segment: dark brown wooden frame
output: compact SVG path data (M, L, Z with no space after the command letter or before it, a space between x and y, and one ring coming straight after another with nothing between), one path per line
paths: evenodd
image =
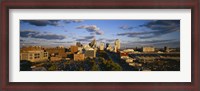
M147 91L145 90L152 91L158 91L162 90L171 91L200 91L200 86L199 88L200 81L199 76L200 70L198 66L199 64L199 38L200 40L199 33L199 1L197 0L182 0L184 1L176 0L161 1L149 0L132 0L134 1L126 0L125 1L119 0L112 0L108 1L104 0L91 1L93 0L86 1L74 0L76 1L71 0L63 1L54 1L52 0L48 2L44 1L34 0L36 1L24 1L20 0L17 2L13 0L10 0L1 2L1 46L0 44L1 52L0 56L1 62L1 90L9 91L24 90L60 90L132 90L139 91L137 90ZM43 82L45 83L27 83L9 82L9 54L9 9L72 9L77 9L191 9L192 11L192 47L192 59L187 61L192 61L192 82L186 82L180 83L174 82L167 83L155 82L143 83L145 82L130 83L132 82L124 83L115 82L103 83L98 82L88 83L85 82L81 83L77 83L73 82L73 83L68 82L64 83L53 82L49 83Z

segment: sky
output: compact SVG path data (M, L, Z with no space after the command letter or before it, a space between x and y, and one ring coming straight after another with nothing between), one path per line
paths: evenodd
M80 20L76 19L70 20L66 20L62 19L64 20L20 20L20 47L25 46L37 46L50 47L63 46L68 47L77 43L75 42L81 42L82 44L86 44L90 43L93 39L97 39L97 46L98 44L99 46L100 42L108 43L112 45L113 45L115 40L119 39L121 43L121 48L130 48L148 46L152 46L161 48L165 46L176 48L176 47L180 47L180 20Z

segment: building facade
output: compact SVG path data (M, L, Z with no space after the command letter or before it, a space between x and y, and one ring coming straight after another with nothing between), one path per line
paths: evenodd
M144 47L142 48L143 52L154 52L155 50L155 48L153 47Z
M71 46L70 49L72 54L76 53L77 51L78 53L78 46Z
M84 52L86 59L87 57L91 58L95 58L96 56L96 50L95 50L91 48L91 49L85 51L85 54Z
M105 43L101 42L99 48L100 50L104 50L104 44Z
M55 48L49 48L43 49L49 53L49 56L53 56L52 57L56 56L63 57L63 58L67 57L67 54L64 47L59 47Z
M83 61L85 59L85 55L83 54L74 54L74 61Z
M47 61L48 59L48 52L44 52L44 50L39 50L41 51L31 51L21 52L20 55L20 60L27 60L33 62Z
M119 39L116 39L114 43L115 44L114 47L114 51L117 52L119 51L120 47L120 43Z

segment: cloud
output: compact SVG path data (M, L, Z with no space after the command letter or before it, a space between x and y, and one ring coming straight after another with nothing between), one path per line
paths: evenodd
M103 41L107 39L104 38L100 38L96 41Z
M178 40L173 39L170 39L166 40L149 40L141 41L131 42L134 43L139 43L148 44L152 44L165 43L177 41Z
M62 44L63 43L67 43L65 42L53 42L55 43Z
M28 23L32 25L39 26L45 26L49 25L54 26L58 26L59 24L59 20L22 20L22 22Z
M64 42L60 41L56 41L52 43L56 43L61 44L68 43L74 43L72 41L68 41Z
M156 20L158 21L153 21L146 23L148 24L140 25L140 27L145 27L150 30L138 32L128 32L116 34L119 36L135 37L137 37L143 39L151 38L163 35L177 31L180 31L180 21L178 20Z
M78 39L75 40L78 41L86 41L86 42L90 41L96 37L94 36L85 36L85 37Z
M104 38L100 38L96 40L99 42L113 42L117 39L110 39Z
M150 28L148 29L154 30L158 30L158 31L154 33L159 34L164 34L176 31L180 31L180 20L156 20L158 21L153 21L146 23L148 24L140 25L142 27Z
M94 39L96 37L92 36L87 36L83 38L87 39Z
M30 43L26 43L24 44L33 45L38 44L40 43L31 42Z
M145 38L145 36L147 37L148 34L148 37L151 37L151 36L149 36L151 34L151 32L125 32L125 33L119 33L119 34L117 34L118 36L137 37L141 38L141 37L144 37ZM152 36L152 37L154 37Z
M66 43L73 43L73 41L69 41Z
M124 46L129 47L133 47L140 46L140 47L144 46L148 46L161 47L167 46L170 47L179 47L180 45L180 41L176 39L171 39L161 40L157 39L159 40L152 40L138 41L128 41L124 43L121 44Z
M86 26L78 26L77 29L85 29L89 32L90 32L94 33L98 35L102 35L103 33L104 32L100 30L100 28L95 25L90 25Z
M126 25L121 26L119 28L123 30L132 30L134 27Z
M31 38L45 39L48 40L61 40L66 38L66 36L62 35L55 34L43 33L36 31L30 30L26 30L24 31L20 31L20 37Z
M84 21L85 20L76 19L74 20L63 20L65 24L66 22L67 24L70 23L80 23Z
M113 42L117 39L106 39L106 42Z

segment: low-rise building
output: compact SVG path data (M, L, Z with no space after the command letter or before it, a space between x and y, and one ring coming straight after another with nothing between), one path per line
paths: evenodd
M95 58L96 56L96 50L95 50L91 48L87 50L86 49L85 54L84 52L86 59L87 57L91 58Z
M135 63L133 62L128 64L131 66L135 67L138 66L136 67L141 67L143 65L140 63Z
M41 51L38 50L36 51L31 51L21 52L20 55L20 60L27 60L33 62L47 61L48 59L48 52L44 52L44 50L39 50Z
M74 54L74 61L83 61L85 59L85 55L80 53L81 54Z
M72 54L76 53L77 51L78 53L78 46L71 46L70 49Z
M129 58L129 56L121 56L121 59L125 60Z
M133 62L134 59L132 58L128 58L125 60L128 64L129 63Z
M49 53L49 55L53 57L53 56L57 56L65 58L66 56L67 58L67 54L64 47L58 47L56 48L48 48L44 49Z
M50 61L61 61L62 59L62 57L50 57Z
M132 49L126 49L124 50L123 51L123 52L128 53L133 53L135 51Z
M155 50L155 48L153 47L144 47L142 48L143 52L154 52Z

